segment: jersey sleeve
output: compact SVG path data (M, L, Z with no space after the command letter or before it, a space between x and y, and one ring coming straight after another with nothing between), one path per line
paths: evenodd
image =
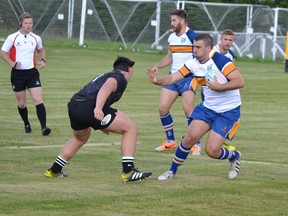
M12 36L10 34L6 39L3 45L2 46L1 50L5 52L9 52L11 49L13 45L14 41Z
M198 34L194 31L190 29L189 29L186 34L187 34L188 37L191 43L194 44L194 40L197 35Z
M33 35L31 32L32 35L35 39L37 43L37 45L36 49L38 50L44 47L43 46L43 45L41 37L33 33Z
M191 66L191 61L187 61L179 70L180 73L186 78L190 76L192 76L192 71L190 70Z
M216 51L210 56L215 63L217 67L222 73L225 77L231 72L236 69L236 67L234 63L228 58L222 54Z

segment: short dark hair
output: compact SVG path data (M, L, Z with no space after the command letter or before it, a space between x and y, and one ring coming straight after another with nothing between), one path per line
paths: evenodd
M212 46L210 47L213 48L213 39L211 35L207 34L200 34L196 36L194 40L196 41L203 40L206 47L208 46Z
M185 20L186 24L187 23L188 17L188 15L186 11L182 9L178 9L174 11L170 14L172 15L170 16L175 15Z
M118 56L114 63L113 64L113 68L116 69L122 70L128 72L128 67L133 67L135 63L135 62L127 58L122 56Z
M33 18L31 14L27 12L24 12L24 13L20 15L18 19L19 23L20 27L21 26L24 19L29 18Z

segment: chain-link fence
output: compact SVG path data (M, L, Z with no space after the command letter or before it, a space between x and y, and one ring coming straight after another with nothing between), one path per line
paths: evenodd
M188 25L197 32L201 33L205 32L211 34L217 43L221 32L227 28L231 29L236 33L235 42L233 48L236 55L241 57L246 56L267 59L284 59L285 53L285 38L288 13L288 9L280 8L272 9L268 7L260 5L208 3L191 1L151 0L147 1L141 0L117 0L39 0L35 1L31 0L0 0L1 5L0 10L0 36L2 40L10 33L16 31L19 27L17 18L22 12L26 11L32 13L34 20L34 32L42 36L44 40L63 39L74 39L79 40L79 45L92 41L119 42L119 46L129 49L161 49L167 47L167 38L171 32L170 27L170 13L177 8L185 9L189 15Z

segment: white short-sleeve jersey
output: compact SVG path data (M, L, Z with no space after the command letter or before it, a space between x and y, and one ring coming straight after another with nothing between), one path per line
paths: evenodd
M217 71L222 73L226 78L228 74L233 72L236 68L233 62L227 58L222 54L213 50L212 50L210 54L210 59L202 65L196 58L185 63L183 67L181 67L179 71L181 72L184 77L186 77L192 74L196 79L198 83L202 85L203 89L204 97L205 98L203 103L205 107L215 111L215 112L220 113L228 111L233 109L241 105L241 98L239 89L220 92L213 90L206 86L206 82L205 75L208 70L212 70Z
M175 32L170 35L168 39L169 46L168 47L172 54L172 60L171 73L174 73L178 71L181 66L183 66L186 61L194 59L193 58L193 51L192 53L193 47L193 42L195 38L197 35L194 31L188 28L187 28L185 33L184 34L180 36L175 33Z
M36 67L36 50L38 50L42 48L42 42L41 38L37 35L31 32L28 34L22 34L18 31L8 36L3 45L2 48L3 51L10 53L10 58L14 61L20 62L20 65L16 68L22 70L30 69Z

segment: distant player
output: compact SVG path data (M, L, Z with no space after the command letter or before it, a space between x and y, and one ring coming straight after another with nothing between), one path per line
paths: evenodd
M234 53L231 49L232 46L234 41L234 33L233 31L229 29L225 29L221 34L220 43L214 46L213 49L223 54L232 61L236 60L235 59L235 55Z
M178 97L178 96L182 96L182 107L185 115L187 119L189 125L191 121L188 117L193 110L194 105L195 89L189 88L190 84L192 80L192 76L190 76L181 81L177 83L162 87L159 104L159 109L160 119L163 127L166 134L166 140L162 142L161 146L158 147L154 150L159 151L164 151L174 149L176 149L177 145L174 134L174 122L171 114L169 110ZM157 73L159 69L166 67L171 65L171 69L169 73L170 74L177 72L180 67L187 61L193 59L193 55L192 51L194 38L197 34L189 28L187 23L188 15L184 10L178 9L171 13L171 25L173 32L168 39L168 54L158 63L151 69ZM200 142L199 145L195 145L193 152L193 154L200 155Z
M23 13L19 18L20 30L8 36L2 47L1 56L11 67L11 84L17 100L18 107L18 111L24 123L24 133L32 133L31 126L28 117L28 113L26 95L26 90L28 90L31 96L35 106L38 119L40 123L42 135L45 136L50 135L51 129L46 126L46 110L42 98L42 90L39 71L38 72L36 61L36 52L39 56L39 60L38 63L39 69L44 69L46 66L45 51L42 43L42 39L37 35L31 32L33 25L33 19L31 14L27 13Z
M221 34L220 43L214 46L213 49L214 50L221 53L234 62L235 58L235 54L234 53L231 49L232 46L234 41L234 32L230 29L225 29ZM229 150L233 150L237 149L233 146L226 143L223 143L223 146L227 148L229 148Z

